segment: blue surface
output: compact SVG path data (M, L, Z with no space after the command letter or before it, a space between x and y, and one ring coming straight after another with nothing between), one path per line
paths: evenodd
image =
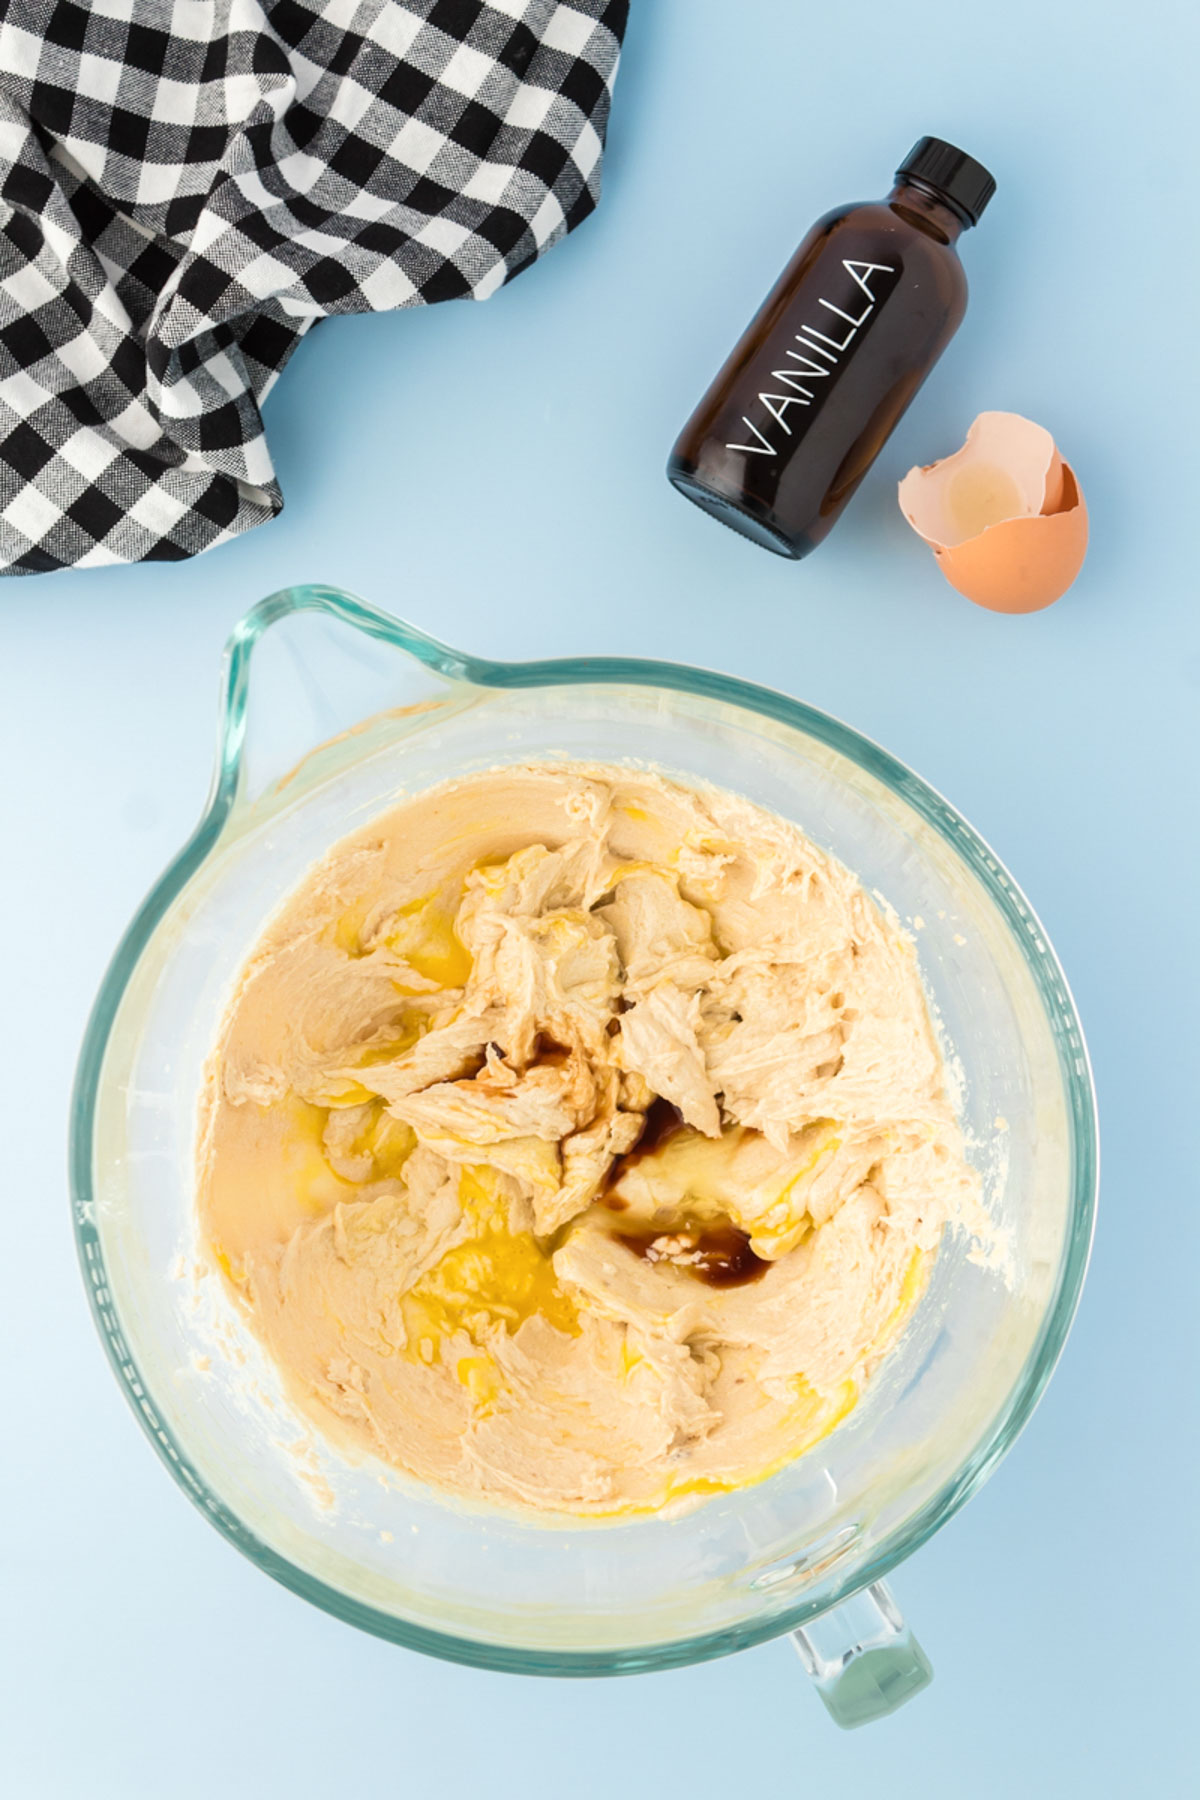
M300 350L268 406L268 430L289 506L280 521L194 564L42 578L0 592L4 841L27 854L30 878L4 884L5 982L16 991L0 1042L0 1091L18 1129L6 1142L3 1497L0 1787L15 1800L183 1800L422 1794L441 1800L598 1800L817 1792L916 1800L1184 1796L1200 1777L1182 1709L1196 1681L1195 1439L1197 851L1196 425L1182 385L1193 360L1195 8L1156 0L1128 12L1086 0L802 6L791 0L634 0L602 208L577 236L488 304L323 325ZM1097 1067L1106 1167L1097 1250L1077 1326L1047 1399L996 1479L893 1583L936 1667L935 1685L896 1718L846 1737L829 1724L786 1643L688 1671L622 1682L553 1684L444 1667L352 1633L276 1587L227 1547L173 1487L135 1426L95 1340L73 1261L63 1169L68 1084L83 1022L108 954L139 898L192 825L207 784L220 645L244 607L281 584L334 580L454 641L497 657L609 651L696 661L786 688L877 737L946 793L991 841L1040 909L1073 983ZM998 174L999 196L963 247L974 296L963 329L827 546L799 567L726 534L670 491L661 468L675 431L812 217L839 201L878 195L908 143L927 130L960 142ZM1092 512L1093 547L1078 586L1049 613L1016 620L977 611L946 586L897 513L894 481L914 462L949 452L981 408L1020 410L1048 425L1077 469Z

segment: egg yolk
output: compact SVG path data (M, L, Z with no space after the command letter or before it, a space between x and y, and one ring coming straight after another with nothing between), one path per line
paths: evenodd
M559 1330L575 1336L580 1329L575 1304L557 1282L551 1257L531 1233L510 1230L508 1198L498 1189L493 1171L485 1166L464 1168L458 1190L470 1235L447 1253L409 1291L403 1301L411 1340L418 1344L425 1338L442 1339L462 1329L477 1343L485 1342L488 1328L497 1324L512 1333L528 1318L539 1315Z

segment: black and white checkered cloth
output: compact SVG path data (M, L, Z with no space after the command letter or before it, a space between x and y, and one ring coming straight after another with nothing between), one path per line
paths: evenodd
M0 573L189 557L277 514L283 505L259 415L264 398L302 334L321 317L490 295L583 219L596 204L607 115L629 0L0 0Z

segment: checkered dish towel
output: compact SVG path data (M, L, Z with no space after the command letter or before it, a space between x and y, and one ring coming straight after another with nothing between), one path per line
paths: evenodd
M56 0L0 0L0 573L189 557L278 514L282 505L259 408L301 335L327 314L388 310L462 296L485 299L584 218L597 202L606 119L629 0Z

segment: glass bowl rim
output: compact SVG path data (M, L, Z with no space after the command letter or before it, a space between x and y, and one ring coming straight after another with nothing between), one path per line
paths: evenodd
M218 753L212 784L198 825L148 894L119 943L99 989L82 1041L70 1109L69 1175L76 1246L94 1320L117 1379L144 1430L180 1487L221 1533L265 1573L333 1616L391 1642L454 1662L506 1672L590 1676L675 1667L724 1655L785 1634L890 1573L947 1522L990 1475L1026 1424L1044 1391L1066 1341L1084 1281L1095 1223L1099 1162L1095 1096L1090 1063L1072 996L1049 939L1024 895L990 847L945 798L892 754L830 714L767 687L690 665L602 656L502 663L462 653L334 586L311 584L281 590L253 605L229 635L222 666ZM628 685L680 691L724 702L799 729L862 767L907 803L944 838L980 881L1011 931L1037 988L1055 1039L1067 1102L1071 1141L1071 1211L1055 1293L1029 1357L988 1437L977 1444L950 1480L916 1515L882 1541L871 1560L821 1596L724 1629L648 1645L590 1650L540 1649L494 1643L430 1629L378 1610L299 1569L258 1537L208 1487L162 1420L129 1350L113 1303L94 1217L93 1150L96 1108L110 1034L131 976L158 924L214 848L237 800L242 780L250 666L255 644L272 625L301 611L322 613L409 654L442 678L483 688Z

